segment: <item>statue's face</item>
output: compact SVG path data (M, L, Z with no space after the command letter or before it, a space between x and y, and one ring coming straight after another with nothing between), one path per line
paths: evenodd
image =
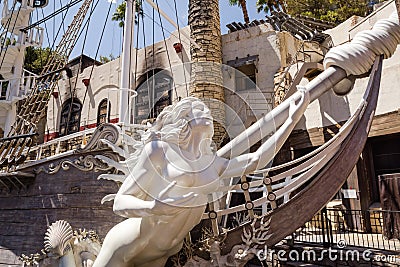
M192 129L198 129L199 131L203 131L205 134L213 136L213 119L212 117L209 109L202 110L198 109L194 109L192 112L193 116L193 119L189 122Z

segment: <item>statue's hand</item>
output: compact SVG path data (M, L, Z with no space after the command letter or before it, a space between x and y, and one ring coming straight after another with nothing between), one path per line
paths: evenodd
M198 195L192 192L189 193L184 195L180 197L170 197L163 199L156 199L152 201L152 204L151 213L155 215L172 215L177 213L183 209L185 208L189 208L193 205L192 200L198 196Z
M294 100L293 99L290 103L289 112L289 120L290 118L293 122L297 122L304 113L310 102L310 95L308 91L298 88L301 93L301 97L298 103L296 105Z

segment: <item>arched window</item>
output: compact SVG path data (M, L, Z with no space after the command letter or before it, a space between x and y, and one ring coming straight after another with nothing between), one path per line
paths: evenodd
M81 115L82 105L78 99L69 99L64 102L63 107L61 111L60 124L59 136L64 136L73 133L78 132L80 127L80 119Z
M166 106L171 105L172 101L171 96L173 80L165 71L156 70L150 71L144 75L145 80L140 83L136 90L138 94L136 98L135 113L135 122L140 124L144 121L153 119L157 117Z
M110 117L111 103L107 100L109 99L103 99L100 103L98 109L97 122L97 126L106 123L110 121Z

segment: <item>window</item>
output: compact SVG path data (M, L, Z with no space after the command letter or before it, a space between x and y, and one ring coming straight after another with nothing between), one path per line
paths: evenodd
M238 71L235 72L235 75L236 91L256 90L256 68L254 64L249 64L251 65L245 65L237 68Z
M258 55L254 55L252 56L248 55L244 58L237 58L234 60L227 61L227 65L238 70L235 73L235 79L236 91L241 91L252 90L256 89L256 79L257 67L256 67L258 60Z
M110 117L111 103L107 100L109 99L104 99L100 102L98 110L97 122L97 126L98 126L102 124L110 122Z
M73 133L78 132L80 127L80 121L82 105L78 99L68 99L63 105L61 112L61 114L59 136L64 136Z
M151 120L156 118L166 106L171 105L171 95L172 85L173 81L171 77L164 72L156 70L153 76L153 71L148 72L145 76L146 80L139 85L137 89L138 96L136 97L135 120L136 123L142 123L148 120Z

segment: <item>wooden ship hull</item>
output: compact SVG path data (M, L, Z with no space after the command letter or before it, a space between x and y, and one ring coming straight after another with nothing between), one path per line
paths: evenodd
M17 259L23 254L40 254L43 247L44 235L49 225L58 220L67 220L75 230L82 229L92 230L99 234L101 240L112 227L123 219L113 213L112 204L101 205L101 199L108 194L115 193L118 189L118 185L114 182L97 179L100 174L113 172L114 170L94 157L99 154L116 157L98 142L102 137L115 142L119 133L115 125L102 125L91 140L96 142L89 142L85 149L78 149L73 153L69 153L47 160L41 160L23 165L14 172L0 178L1 193L0 198L0 265L13 266L21 266L21 262Z

